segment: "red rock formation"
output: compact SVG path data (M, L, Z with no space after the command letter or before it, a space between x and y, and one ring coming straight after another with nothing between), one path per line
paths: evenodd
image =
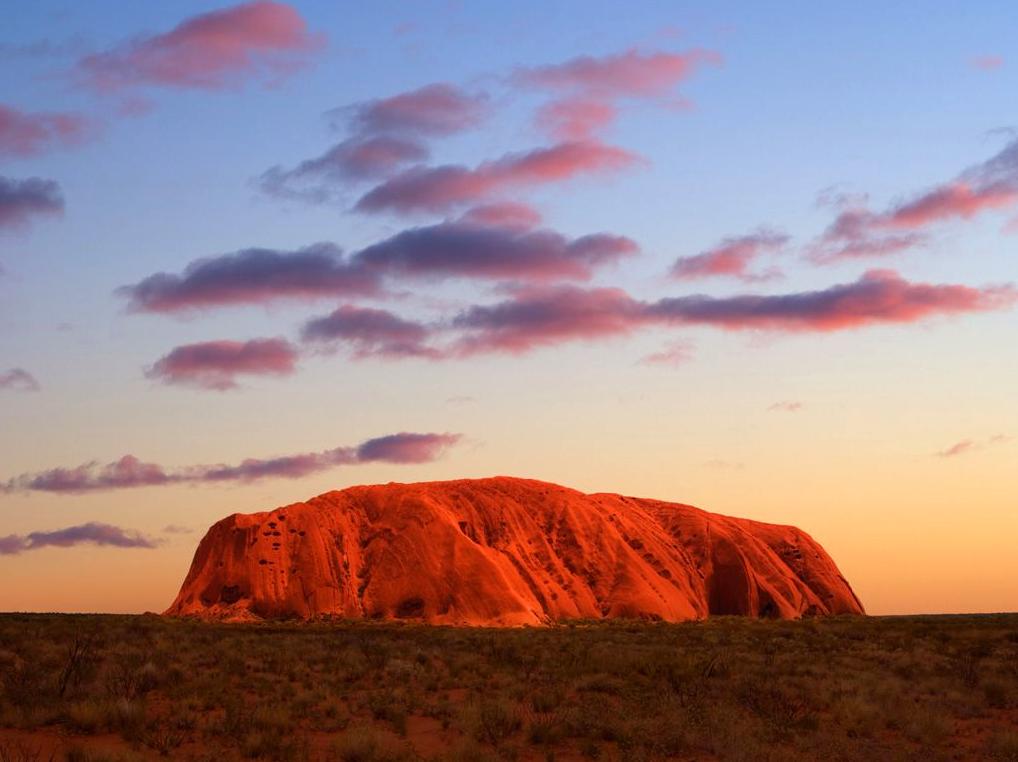
M180 593L166 614L236 619L271 617L405 619L437 623L484 625L542 624L574 618L633 617L679 621L724 614L793 618L805 615L862 614L863 607L827 553L802 530L712 514L690 506L609 494L586 494L540 481L503 478L352 487L264 513L231 516L215 524L201 541Z

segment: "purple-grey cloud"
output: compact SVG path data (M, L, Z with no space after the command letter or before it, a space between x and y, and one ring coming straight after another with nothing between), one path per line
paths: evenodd
M395 434L381 437L364 442L356 450L357 463L384 462L404 464L416 464L429 462L437 458L445 449L458 443L462 436L457 434L419 434L402 432Z
M174 470L167 469L157 464L144 462L132 455L126 455L114 462L103 464L94 461L75 467L59 467L36 473L28 473L9 479L0 491L11 493L25 491L74 494L119 489L168 485L173 484L244 483L266 478L298 478L338 466L378 462L398 464L429 462L438 458L460 441L462 435L449 433L420 433L402 432L365 441L355 446L339 447L319 452L297 454L264 459L248 458L235 465L216 464L192 466Z
M346 129L348 136L319 156L303 161L290 169L274 165L259 177L260 188L271 195L317 203L337 200L351 183L388 177L411 164L420 164L429 158L430 151L425 140L449 135L475 127L488 116L489 107L487 95L468 93L451 85L439 83L396 95L333 110L330 115Z
M619 288L582 288L570 285L543 285L511 288L509 297L492 304L473 305L448 318L428 324L406 320L386 311L361 309L349 305L305 325L303 338L306 342L347 345L356 360L371 356L452 359L487 353L523 354L540 347L625 336L649 327L705 326L730 331L766 331L780 333L833 332L878 325L911 323L934 318L1006 309L1018 302L1018 289L1011 285L982 287L909 282L893 271L873 270L853 282L838 284L823 289L779 294L742 294L720 297L701 295L669 297L650 302L638 300ZM684 360L682 349L645 358L652 363Z
M158 540L132 530L126 530L116 526L98 522L88 523L56 530L32 532L26 535L13 534L0 537L0 555L11 555L47 547L57 547L66 548L84 544L124 548L139 548L150 549L155 548L160 544Z
M239 304L263 304L279 300L381 295L385 279L419 279L466 278L496 280L513 279L541 281L590 278L595 269L636 254L637 246L630 238L600 232L571 240L552 230L531 230L512 225L488 225L461 220L408 229L346 257L334 244L322 243L294 251L251 249L194 261L181 274L159 273L117 290L132 311L161 313L184 312Z
M214 307L245 304L262 304L283 299L302 299L375 294L380 289L376 277L362 268L350 265L343 257L340 249L332 243L319 243L293 251L254 248L194 261L187 266L182 274L157 273L135 284L118 288L118 293L127 297L131 311L165 313L189 311Z
M64 210L64 200L58 184L54 181L34 177L20 180L0 175L0 228L25 226L31 218L44 215L57 216L62 215Z
M524 353L538 347L579 340L588 341L629 334L647 322L645 304L634 299L621 289L609 288L584 289L570 286L553 288L529 289L518 292L504 301L490 305L475 305L463 311L452 320L451 327L457 334L453 354L461 356L491 352Z
M551 230L525 230L512 227L491 227L461 222L444 222L434 225L407 229L390 238L361 250L352 257L352 262L368 271L394 276L433 278L448 277L539 280L589 279L597 267L617 262L636 253L638 246L629 238L603 233L588 235L571 240Z
M345 305L326 316L309 321L303 328L302 337L305 342L323 344L342 343L352 348L354 358L379 357L401 358L412 356L436 359L439 355L436 350L425 345L431 330L421 323L404 319L384 310Z
M728 297L715 297L699 295L661 299L647 309L647 315L652 319L689 325L709 325L728 330L758 329L791 332L828 332L886 323L909 323L935 316L1003 309L1018 301L1018 291L1011 285L980 288L957 285L912 283L890 270L870 270L853 283L839 284L820 290L771 295L740 295Z
M397 135L421 137L438 137L447 136L479 126L490 114L490 99L485 93L471 93L448 83L436 83L389 97L334 109L330 114L336 121L345 120L351 132L356 135Z
M0 389L4 389L22 391L38 391L41 387L36 378L29 372L21 368L13 368L4 372L0 372Z
M539 346L625 335L647 325L688 326L708 326L731 331L751 330L789 333L838 331L883 324L910 323L935 317L1004 309L1018 303L1018 291L1011 285L976 288L961 285L912 283L892 271L869 271L856 281L818 290L766 295L746 294L723 297L700 295L664 298L654 302L638 301L620 289L584 289L568 286L520 291L508 299L492 305L473 306L451 320L451 328L458 332L454 354L467 355L483 352L523 353Z
M421 162L427 159L430 153L427 147L417 140L390 136L375 136L364 138L350 138L335 145L320 156L303 161L291 169L275 166L265 171L259 179L260 189L272 195L317 203L335 200L338 189L345 187L349 182L382 178L390 175L409 164Z

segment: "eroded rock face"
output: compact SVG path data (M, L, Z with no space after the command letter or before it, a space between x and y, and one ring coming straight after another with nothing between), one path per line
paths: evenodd
M165 614L231 619L326 616L494 626L550 623L575 618L638 617L678 622L722 613L794 619L804 615L863 614L863 607L827 553L801 529L715 515L686 505L607 494L588 494L538 481L501 477L490 479L352 487L264 513L232 515L213 525L200 543L181 591Z

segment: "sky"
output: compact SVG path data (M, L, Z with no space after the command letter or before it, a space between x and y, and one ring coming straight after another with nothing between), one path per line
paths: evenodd
M1018 611L1018 346L1018 146L1016 22L1009 2L929 2L829 4L721 2L556 3L66 2L41 0L5 8L0 37L0 479L0 611L163 611L177 593L203 531L226 514L266 510L354 484L513 475L578 488L685 502L719 513L802 527L826 547L871 614Z

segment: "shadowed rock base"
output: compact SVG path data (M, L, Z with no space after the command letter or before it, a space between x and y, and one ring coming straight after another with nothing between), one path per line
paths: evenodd
M225 619L342 617L492 626L545 624L576 618L634 617L670 621L700 619L716 613L782 618L816 615L863 614L863 607L825 550L801 529L712 514L690 506L609 494L591 495L540 481L501 477L488 479L352 487L268 512L232 515L213 525L199 545L181 591L165 614Z

